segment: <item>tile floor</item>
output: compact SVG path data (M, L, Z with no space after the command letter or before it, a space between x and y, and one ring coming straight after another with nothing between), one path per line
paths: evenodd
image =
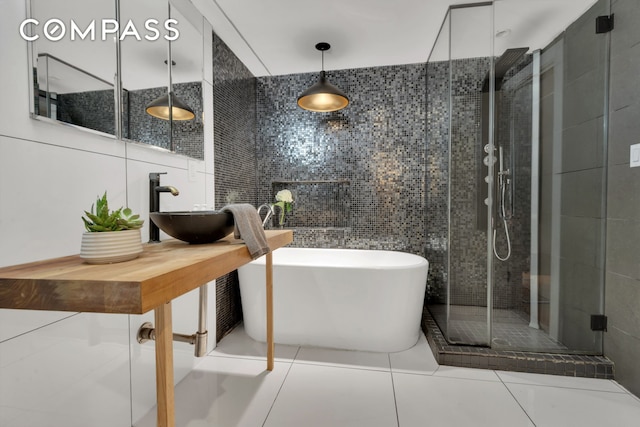
M183 427L234 427L238 426L257 427L325 427L496 426L554 426L563 427L640 426L640 400L619 385L615 381L440 366L435 361L423 335L414 348L398 353L374 353L276 345L275 369L269 373L265 370L266 346L249 338L240 326L222 340L214 351L204 358L195 370L176 387L176 425ZM151 411L135 427L155 427L155 412Z

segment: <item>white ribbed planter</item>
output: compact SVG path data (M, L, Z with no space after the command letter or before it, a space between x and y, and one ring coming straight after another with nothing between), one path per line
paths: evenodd
M85 232L82 237L80 256L84 261L90 264L105 264L126 261L137 258L142 251L141 233L139 228L134 230L130 230L106 232Z

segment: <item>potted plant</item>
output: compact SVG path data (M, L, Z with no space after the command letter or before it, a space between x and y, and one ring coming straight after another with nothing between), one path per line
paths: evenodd
M142 247L140 230L144 221L137 214L133 214L130 208L120 208L114 211L109 211L106 191L102 197L98 197L95 203L91 207L91 211L85 211L86 218L82 217L86 229L82 237L80 256L86 262L92 264L102 264L120 262L137 258L142 251Z

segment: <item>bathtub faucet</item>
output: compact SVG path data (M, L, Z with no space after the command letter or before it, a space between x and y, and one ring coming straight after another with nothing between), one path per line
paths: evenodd
M265 229L268 222L274 214L274 210L272 205L268 204L263 204L257 208L258 214L260 217L262 209L265 208L267 209L267 212L262 223L262 224Z

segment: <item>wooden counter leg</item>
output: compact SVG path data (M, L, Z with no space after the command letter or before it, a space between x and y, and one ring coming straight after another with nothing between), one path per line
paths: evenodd
M272 371L274 367L274 348L273 325L273 273L272 252L268 252L266 255L266 321L267 329L266 333L267 341L267 370Z
M157 427L175 427L174 386L173 351L172 312L171 305L171 301L154 309L155 321L155 334L156 368L157 408Z

